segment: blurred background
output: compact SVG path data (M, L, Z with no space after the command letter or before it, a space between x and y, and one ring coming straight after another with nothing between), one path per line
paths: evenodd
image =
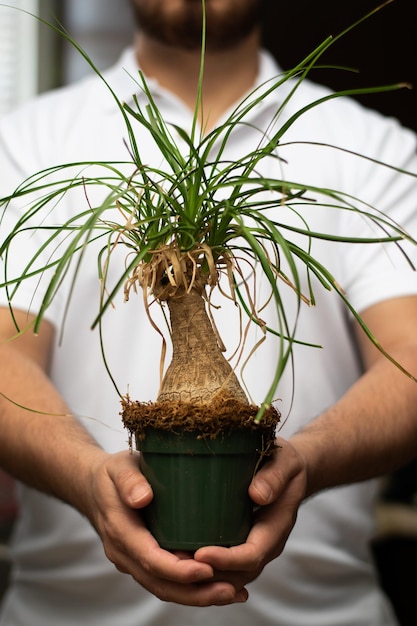
M115 61L124 47L130 43L133 31L128 0L4 0L4 4L24 10L22 12L0 6L0 115L40 92L77 80L91 70L79 53L49 28L28 14L35 14L47 22L64 24L71 35L88 53L99 69L104 69ZM354 68L355 72L332 69L316 69L311 75L312 79L336 89L345 89L403 82L416 85L416 89L361 97L363 103L388 115L396 117L405 125L417 130L417 8L415 0L396 0L334 45L322 60L324 64ZM413 464L384 479L378 509L379 531L372 546L380 574L381 584L391 596L402 626L416 626L417 618L414 597L414 565L417 555L417 465ZM265 45L275 56L283 69L289 69L328 36L337 34L379 4L378 0L359 0L341 3L330 0L266 0L263 32ZM10 566L7 544L18 511L14 495L14 482L0 471L0 599L7 582Z
M323 63L349 67L358 72L351 72L333 69L313 70L312 79L337 89L405 82L416 85L416 89L361 97L362 102L387 114L396 116L406 125L417 130L417 8L415 0L395 0L332 47L323 58ZM0 113L39 90L43 90L75 80L89 71L87 64L73 48L54 35L52 30L38 23L25 13L0 8ZM359 0L347 3L336 3L332 0L298 0L265 0L264 41L284 69L290 68L328 36L337 34L378 5L380 0ZM88 53L101 70L115 61L122 49L131 42L132 27L128 0L6 0L5 4L22 8L50 22L61 21L73 37Z

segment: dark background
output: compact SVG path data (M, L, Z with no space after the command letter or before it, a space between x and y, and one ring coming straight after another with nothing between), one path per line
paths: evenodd
M334 44L322 58L321 63L352 67L360 71L355 73L331 69L313 70L309 78L337 90L383 85L401 82L411 83L415 88L386 93L357 96L362 103L387 115L396 117L405 125L417 131L417 0L394 0ZM392 505L395 511L396 527L385 534L376 537L371 546L378 570L381 585L390 598L401 626L417 626L416 590L415 586L417 553L417 460L388 478L389 493L382 493L379 509L383 515L386 510L392 519ZM378 0L265 0L264 45L272 52L283 69L289 69L299 62L329 35L336 35L379 5ZM402 526L402 519L408 520L406 531ZM410 525L414 526L416 532L410 533Z
M314 81L327 85L336 90L340 89L375 86L401 82L414 84L414 90L404 89L395 92L362 96L358 97L365 105L400 119L404 125L417 130L417 0L394 0L331 46L322 58L323 63L354 68L360 73L353 73L338 69L315 69L310 76ZM345 2L338 0L265 0L264 39L266 47L275 55L282 69L289 69L300 61L329 35L336 35L382 3L377 0L356 0Z

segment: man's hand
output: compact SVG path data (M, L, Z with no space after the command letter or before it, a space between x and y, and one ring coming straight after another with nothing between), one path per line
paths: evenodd
M136 454L123 452L107 456L94 473L91 504L88 515L102 540L106 554L119 571L129 574L145 588L161 600L196 606L222 605L243 601L247 598L245 591L241 594L225 576L225 580L214 579L214 570L210 564L193 559L190 553L171 553L161 548L147 529L138 511L146 506L152 499L152 490L138 468L138 459Z
M246 594L245 585L257 578L267 564L280 555L283 550L288 537L295 523L298 509L304 498L306 486L306 465L297 451L288 441L278 438L277 443L279 447L272 458L256 474L249 488L249 493L255 504L259 506L255 516L254 524L245 543L231 548L216 547L210 546L199 549L194 556L196 561L209 564L214 568L216 580L226 580L232 583L238 592Z
M260 508L256 515L256 522L246 543L235 548L206 547L198 550L194 557L188 553L172 553L162 549L147 529L140 515L140 510L152 500L152 490L139 470L137 455L126 452L111 454L105 452L75 418L47 376L48 364L55 330L47 321L43 324L40 335L36 337L29 331L13 342L7 340L17 332L7 309L0 309L1 378L4 386L15 402L11 403L4 399L1 420L2 441L8 443L1 448L0 461L11 474L31 486L65 501L87 516L101 538L108 557L120 571L128 573L145 588L162 600L197 606L222 605L246 601L245 584L258 575L266 563L280 553L295 519L297 507L303 496L303 465L292 447L284 442L274 458L261 469L250 488L250 495ZM16 317L22 329L34 319L16 311ZM33 407L37 413L21 409L19 405Z
M152 498L151 488L138 469L137 454L121 453L108 456L95 473L92 504L90 518L102 539L107 556L120 571L130 574L136 581L161 600L194 606L223 605L245 601L248 595L245 585L256 578L267 563L280 554L295 521L298 507L304 496L305 476L303 462L292 446L283 440L279 440L280 447L274 456L257 474L250 487L250 495L259 508L256 514L255 523L245 544L230 548L210 546L199 549L194 556L188 553L172 553L162 549L146 528L138 511L147 505Z

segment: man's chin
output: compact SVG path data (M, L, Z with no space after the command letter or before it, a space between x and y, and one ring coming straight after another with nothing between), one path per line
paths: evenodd
M201 49L202 35L202 7L201 0L182 0L173 3L169 0L131 0L132 9L139 29L155 40L170 47L190 51L196 51ZM221 51L234 47L247 38L254 30L260 21L262 0L207 0L206 7L207 26L206 31L206 48L210 51Z

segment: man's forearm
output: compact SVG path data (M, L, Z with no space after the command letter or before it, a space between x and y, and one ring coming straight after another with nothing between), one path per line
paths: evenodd
M101 461L105 454L87 432L70 413L64 402L46 375L38 365L24 355L14 349L12 345L3 345L1 349L0 374L0 392L5 395L0 396L0 465L18 479L33 487L64 500L86 514L88 506L85 491L85 485L93 466Z
M293 436L291 442L307 461L307 496L333 486L364 480L386 473L400 466L417 455L417 383L409 379L387 360L383 358L378 360L336 404ZM415 373L417 346L411 346L393 355L406 368Z

